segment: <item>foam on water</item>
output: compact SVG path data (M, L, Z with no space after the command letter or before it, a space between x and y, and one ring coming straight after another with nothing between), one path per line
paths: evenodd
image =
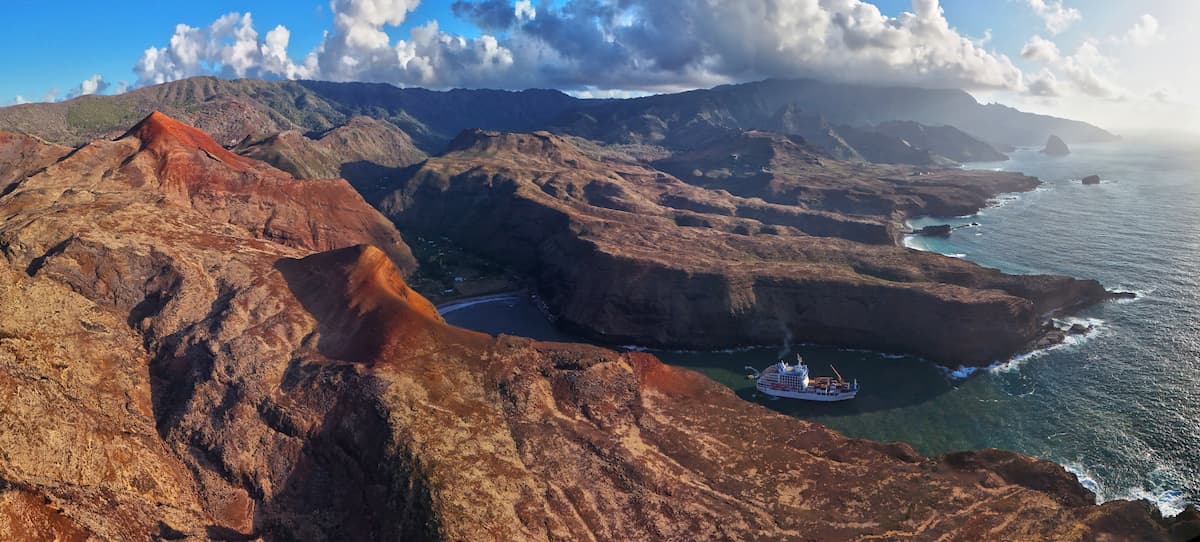
M1065 317L1059 320L1067 327L1078 323L1089 328L1088 332L1083 334L1067 335L1062 342L1047 347L1016 355L1006 360L996 362L986 367L964 366L953 368L938 365L940 369L950 378L954 380L963 380L980 371L985 370L993 374L1015 372L1027 361L1041 357L1054 350L1075 347L1083 344L1093 337L1099 336L1105 323L1102 319L1092 318Z
M1080 484L1095 495L1097 504L1117 500L1146 500L1156 506L1164 516L1169 517L1177 515L1185 510L1188 505L1194 504L1187 499L1184 490L1173 488L1153 487L1149 489L1142 487L1132 487L1112 489L1106 487L1091 470L1076 462L1067 462L1059 463L1063 468L1077 477Z
M1157 289L1152 287L1146 288L1133 287L1122 284L1119 284L1112 289L1112 291L1119 292L1131 293L1136 296L1132 298L1120 298L1115 300L1116 303L1131 303L1137 301L1143 301L1151 298L1152 294L1154 294Z
M1086 318L1069 317L1060 319L1067 327L1078 323L1089 328L1088 332L1083 334L1067 335L1061 343L1015 356L1008 360L988 366L988 371L994 374L1018 371L1022 365L1031 360L1042 357L1055 350L1077 347L1098 336L1103 333L1105 321L1095 318Z

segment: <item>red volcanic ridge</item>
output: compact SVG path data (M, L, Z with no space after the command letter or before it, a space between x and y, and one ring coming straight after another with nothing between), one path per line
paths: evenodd
M120 169L134 186L146 184L159 187L175 203L193 208L223 220L250 228L256 236L288 245L320 251L361 244L378 245L406 274L415 271L416 262L407 246L390 221L380 215L343 179L297 180L287 173L262 162L238 155L224 148L202 131L156 111L129 130L117 143L141 143L134 154L123 159Z
M164 156L172 150L199 148L213 158L241 171L252 167L257 163L253 160L235 154L217 144L208 134L155 110L121 137L135 137L142 141L143 148Z

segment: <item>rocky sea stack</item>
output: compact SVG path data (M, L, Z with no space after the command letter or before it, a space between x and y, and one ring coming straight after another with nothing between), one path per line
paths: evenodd
M1100 184L1101 178L1097 175L1089 175L1082 178L1081 183L1085 185L1095 185Z
M1055 135L1049 136L1045 145L1041 152L1044 154L1054 156L1064 156L1070 154L1070 150L1066 143L1062 139Z

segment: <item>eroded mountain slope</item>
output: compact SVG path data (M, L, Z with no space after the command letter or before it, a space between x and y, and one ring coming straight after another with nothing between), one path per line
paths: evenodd
M211 191L205 206L179 196L180 188L232 176L280 189L259 163L230 160L200 138L171 137L173 130L141 130L130 140L96 143L26 179L0 201L0 366L0 440L0 531L7 539L372 539L521 540L635 539L744 540L885 538L974 540L994 536L1048 540L1167 538L1167 526L1146 503L1090 504L1092 496L1060 467L1007 452L989 451L923 459L906 446L854 440L746 402L696 373L663 365L649 355L478 334L445 325L429 303L407 288L393 256L344 236L311 246L249 228L243 214L211 209L273 202L254 189ZM188 156L215 162L199 168L163 165Z
M612 343L699 349L777 343L790 333L800 341L919 354L951 365L992 363L1046 339L1045 314L1106 299L1109 294L1096 282L1057 276L1011 276L964 261L896 246L899 219L907 214L971 212L997 192L1034 187L1038 180L1015 173L964 173L849 164L826 157L788 151L799 144L783 136L751 133L704 156L683 156L677 169L696 168L688 183L640 163L587 155L569 141L548 133L518 134L466 131L444 156L429 159L375 198L381 210L407 230L447 236L471 250L505 262L533 276L563 324Z

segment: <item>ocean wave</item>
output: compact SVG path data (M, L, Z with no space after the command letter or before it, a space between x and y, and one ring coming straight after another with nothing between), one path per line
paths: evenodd
M945 254L946 256L954 258L962 259L966 258L967 254L965 253L953 253L949 254Z
M1053 345L1014 356L1006 360L997 362L985 367L972 367L961 366L954 368L939 365L940 369L950 378L954 380L963 380L980 371L985 370L992 374L1009 373L1017 371L1025 362L1041 357L1053 351L1066 348L1076 347L1101 334L1104 329L1105 320L1090 318L1066 317L1059 320L1068 327L1074 324L1080 324L1090 328L1088 333L1073 335L1067 335L1062 342Z
M942 369L947 372L949 377L956 380L963 380L984 368L976 367L968 367L960 366L956 369L950 369L946 367L938 366Z
M1067 317L1059 320L1069 326L1080 323L1091 330L1086 333L1073 335L1068 334L1062 342L1048 347L1017 355L1008 360L991 365L986 369L993 374L1008 373L1018 371L1022 365L1030 360L1039 358L1053 351L1076 347L1095 337L1099 336L1105 331L1103 319L1092 318Z
M1082 486L1094 493L1098 504L1116 500L1146 500L1155 505L1164 516L1170 517L1178 515L1190 504L1196 504L1189 501L1184 491L1176 488L1166 488L1156 486L1150 489L1138 486L1117 489L1113 490L1104 486L1090 470L1078 463L1072 462L1060 463L1064 469L1075 475Z
M1120 298L1114 301L1120 304L1130 303L1150 298L1152 294L1156 291L1156 288L1143 289L1135 287L1131 287L1123 284L1118 284L1111 289L1116 292L1125 292L1132 293L1136 296L1132 298Z

